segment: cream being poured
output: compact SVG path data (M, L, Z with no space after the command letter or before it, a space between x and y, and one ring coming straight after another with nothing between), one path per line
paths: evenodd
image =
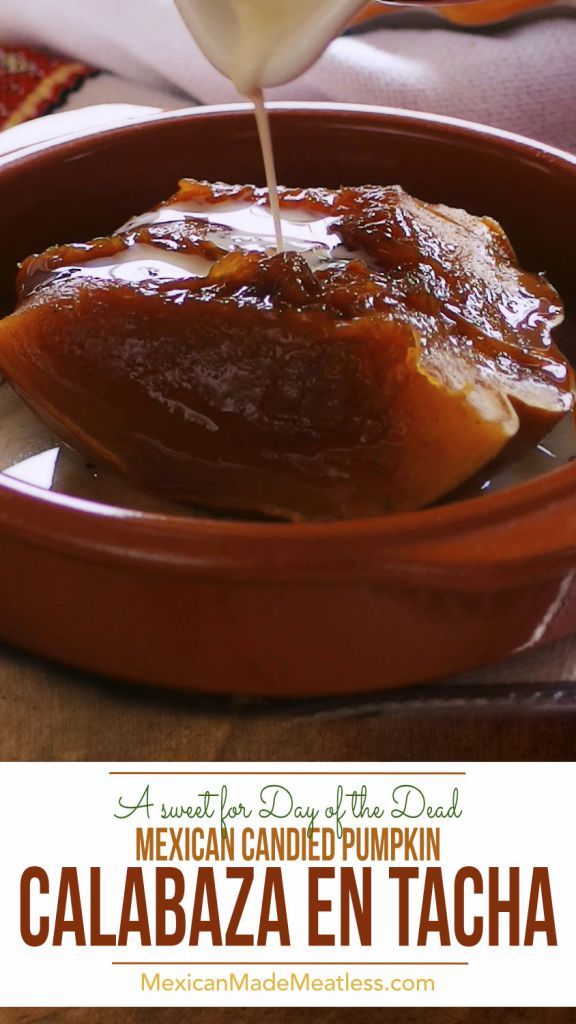
M318 58L329 43L364 5L365 0L175 0L185 23L208 60L223 74L231 80L241 94L251 96L255 91L282 84L299 76Z
M223 74L231 80L240 93L248 97L254 104L278 252L286 248L277 185L277 179L268 114L264 102L263 89L290 81L305 71L316 60L331 41L364 5L364 0L175 0L184 21L206 57Z

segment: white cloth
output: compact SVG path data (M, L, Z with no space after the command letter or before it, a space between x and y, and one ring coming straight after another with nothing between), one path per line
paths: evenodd
M337 39L318 63L295 82L269 92L271 99L324 100L392 105L463 117L525 134L576 151L576 8L552 10L537 17L486 30L458 31L431 17L427 27L401 27L391 19L382 28ZM210 66L187 33L171 0L0 0L0 42L33 44L82 60L108 72L89 82L68 103L69 108L110 101L161 105L168 108L189 105L191 101L206 103L234 102L238 97L232 85Z

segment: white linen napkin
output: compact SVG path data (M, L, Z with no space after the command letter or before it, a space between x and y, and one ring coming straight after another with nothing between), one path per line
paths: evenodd
M525 134L564 148L576 149L576 8L556 7L540 14L486 30L457 31L430 15L386 17L378 27L337 39L317 64L294 82L269 92L270 99L325 100L392 105L468 118ZM187 33L171 0L0 0L0 42L35 45L88 62L105 73L87 82L67 103L68 108L104 102L144 103L172 108L197 103L221 103L239 99L232 85L210 66Z

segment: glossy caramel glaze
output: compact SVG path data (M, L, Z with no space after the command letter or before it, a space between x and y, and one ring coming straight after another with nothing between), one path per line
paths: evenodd
M0 324L0 368L35 409L65 440L160 496L198 506L256 512L295 519L354 516L421 507L449 493L517 439L527 445L545 434L573 405L573 375L550 335L563 316L560 298L544 277L520 270L505 234L494 221L412 199L398 187L281 190L287 252L274 253L265 191L248 186L212 186L184 180L176 196L107 239L53 248L25 262L19 275L19 308Z

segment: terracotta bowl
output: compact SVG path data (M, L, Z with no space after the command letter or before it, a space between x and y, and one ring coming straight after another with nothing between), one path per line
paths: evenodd
M332 524L294 525L217 521L131 512L54 495L5 478L0 487L0 635L7 641L71 665L130 680L212 692L292 696L353 693L423 681L470 669L570 632L576 621L576 463L501 493L409 514ZM576 316L576 158L510 135L453 120L373 108L279 104L272 117L281 180L288 185L328 185L399 182L420 197L494 215L505 225L525 266L546 270L568 304L568 328L560 340L568 347ZM246 108L214 108L163 116L13 153L0 160L0 302L3 313L11 308L16 260L55 241L80 239L108 231L169 193L180 176L263 182L252 116Z

